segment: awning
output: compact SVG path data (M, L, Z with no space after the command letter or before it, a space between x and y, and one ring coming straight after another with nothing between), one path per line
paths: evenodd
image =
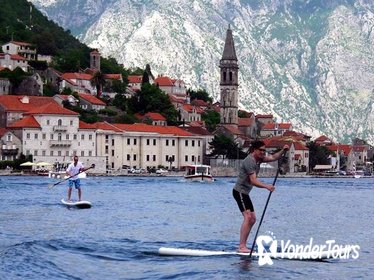
M40 162L34 165L38 166L50 166L53 164L46 162Z
M29 161L25 162L19 165L22 166L31 166L36 165L32 162Z
M317 170L328 170L332 169L333 166L331 165L317 165L312 169Z

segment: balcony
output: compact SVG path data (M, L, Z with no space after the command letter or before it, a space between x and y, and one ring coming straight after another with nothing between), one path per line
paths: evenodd
M18 150L20 149L16 148L12 149L2 148L1 151L2 155L7 156L14 156L18 154Z
M71 141L69 140L50 140L49 143L50 147L66 147L71 146Z
M67 131L67 126L61 125L55 125L57 126L53 126L53 131L57 132L60 131Z

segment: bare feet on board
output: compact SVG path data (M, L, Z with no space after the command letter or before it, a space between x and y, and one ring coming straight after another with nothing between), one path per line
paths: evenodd
M246 247L239 247L237 251L239 253L251 253L251 250Z

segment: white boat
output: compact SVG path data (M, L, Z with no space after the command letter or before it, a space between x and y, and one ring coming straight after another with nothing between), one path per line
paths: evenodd
M360 178L364 176L364 171L360 170L356 170L358 171L355 171L353 176L355 177L353 178Z
M186 180L191 181L199 181L210 182L214 181L214 179L211 173L211 167L208 165L190 165L186 167L186 174L184 177Z

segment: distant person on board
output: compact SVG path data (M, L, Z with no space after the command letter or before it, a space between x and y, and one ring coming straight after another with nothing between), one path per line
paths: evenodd
M260 169L260 164L264 162L269 162L278 160L285 151L289 149L289 145L284 145L283 149L276 153L271 155L266 155L265 143L261 141L256 141L252 143L251 152L243 161L240 167L237 181L233 189L233 195L243 216L243 221L240 230L240 240L238 252L243 253L250 253L250 249L247 248L247 240L252 227L256 221L256 217L253 205L249 195L250 192L254 186L267 189L272 193L276 188L270 184L266 184L258 180L257 175Z
M78 156L74 155L73 161L68 167L66 171L67 175L71 177L68 181L68 201L71 201L71 196L73 184L78 191L78 198L80 202L81 200L82 193L81 189L80 178L78 178L78 174L85 171L89 169L90 168L84 168L84 167L82 163L78 161Z

